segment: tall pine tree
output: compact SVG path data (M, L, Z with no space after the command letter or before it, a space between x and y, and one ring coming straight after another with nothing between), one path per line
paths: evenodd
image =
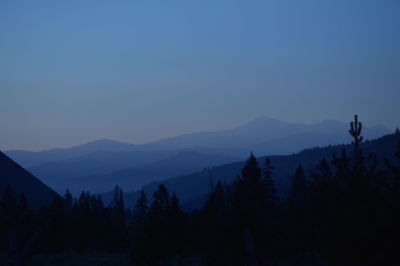
M140 192L140 195L134 207L134 216L136 220L141 220L147 215L148 209L148 200L146 194L142 189Z

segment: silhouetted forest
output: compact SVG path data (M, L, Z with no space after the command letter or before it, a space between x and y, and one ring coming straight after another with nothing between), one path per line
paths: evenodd
M203 207L188 214L182 210L177 195L161 184L152 195L146 195L143 190L134 206L125 206L123 190L117 185L113 192L112 205L105 206L100 196L84 191L76 199L67 191L64 196L55 198L51 205L32 211L23 194L17 196L9 185L4 192L0 207L0 259L5 265L26 265L35 254L56 254L66 252L88 252L128 254L130 265L399 265L398 253L400 230L400 145L397 154L398 162L385 160L385 168L378 171L376 155L364 153L360 146L362 139L362 125L355 116L349 131L353 139L351 153L345 150L315 163L315 168L309 173L300 164L293 174L290 192L288 198L280 198L274 179L274 167L268 158L261 166L252 153L248 159L240 175L230 184L219 182L214 184Z

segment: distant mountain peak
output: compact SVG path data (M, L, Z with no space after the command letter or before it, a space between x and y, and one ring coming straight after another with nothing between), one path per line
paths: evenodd
M235 128L238 129L246 129L257 130L260 128L272 127L279 126L285 126L291 124L280 120L265 116L261 116L245 124Z
M106 138L101 138L103 139L99 139L91 141L90 141L82 145L89 144L100 143L100 144L104 143L108 144L109 143L117 143L130 144L132 143L128 143L112 139Z
M285 122L271 117L265 116L261 116L259 117L254 119L247 123L248 124L265 123L287 123Z
M75 147L83 146L98 145L98 146L105 145L135 145L133 144L127 143L110 139L109 139L103 138L105 139L100 139L92 141L86 143Z
M100 139L88 142L86 144L101 143L112 143L119 142L111 139L103 138L105 139Z

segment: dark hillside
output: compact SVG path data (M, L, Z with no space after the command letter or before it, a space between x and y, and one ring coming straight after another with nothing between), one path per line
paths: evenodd
M52 201L54 197L59 196L59 195L38 179L1 152L0 153L0 194L1 196L6 186L10 185L15 192L19 195L24 192L28 202L28 205L32 208L37 208L48 204Z

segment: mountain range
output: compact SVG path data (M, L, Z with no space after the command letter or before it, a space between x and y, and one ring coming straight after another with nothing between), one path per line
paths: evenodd
M109 140L99 140L71 148L47 150L38 152L16 150L4 152L10 157L37 176L44 182L61 193L67 188L77 192L83 189L95 192L102 192L109 191L117 184L127 189L137 189L149 182L162 180L174 176L188 174L220 164L243 160L252 151L260 155L285 155L295 153L309 147L348 143L351 139L347 132L348 124L330 120L311 125L289 123L266 117L261 117L241 126L232 129L215 132L203 132L188 134L144 144L137 145ZM382 126L363 127L363 134L366 139L375 139L391 132Z

